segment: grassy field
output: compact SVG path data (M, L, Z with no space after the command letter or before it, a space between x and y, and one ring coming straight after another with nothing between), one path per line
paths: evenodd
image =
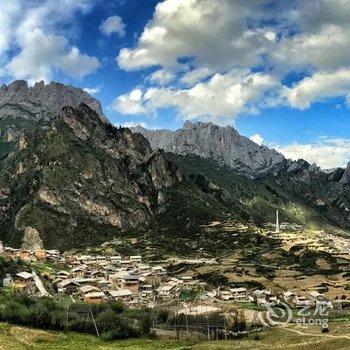
M251 338L240 340L221 341L209 342L182 341L178 342L172 339L165 340L134 339L110 342L104 342L92 336L75 333L69 333L67 334L37 330L5 324L0 324L0 350L70 350L83 349L112 350L116 349L131 350L158 350L162 349L193 350L252 350L283 350L287 349L296 350L314 350L312 349L325 350L333 349L342 350L348 350L350 342L350 323L340 322L335 322L330 325L331 332L327 334L321 334L319 328L313 327L304 328L293 325L289 325L284 328L275 328L270 331L259 334L259 339L255 340Z

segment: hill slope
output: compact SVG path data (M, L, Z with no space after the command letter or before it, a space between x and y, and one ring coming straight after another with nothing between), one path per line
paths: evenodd
M145 138L134 134L129 129L118 129L102 122L97 113L84 104L78 108L66 107L49 128L25 133L21 135L12 152L0 162L0 224L5 241L18 246L24 235L31 235L24 238L35 244L42 240L46 248L68 249L74 246L80 246L101 242L126 230L147 226L162 203L162 190L175 184L181 177L176 167L168 162L161 151L153 152Z

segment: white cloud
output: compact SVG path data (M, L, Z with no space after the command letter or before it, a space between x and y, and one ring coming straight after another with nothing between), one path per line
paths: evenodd
M152 83L156 83L163 86L168 84L175 79L176 75L173 73L165 69L159 69L151 74L149 77L149 81Z
M251 136L248 138L260 146L263 144L264 139L260 134L256 134Z
M304 79L296 84L291 88L285 88L283 94L287 99L291 106L297 108L302 109L309 108L312 102L319 101L329 97L341 97L345 96L350 103L350 68L328 72L317 72L310 77Z
M21 52L10 61L6 67L10 75L17 79L33 79L37 81L42 80L47 80L51 78L55 70L59 70L71 76L82 77L90 73L98 68L100 64L97 58L91 57L80 53L78 48L74 47L70 49L66 38L58 35L45 35L41 29L36 29L27 34L21 43Z
M122 127L132 128L138 126L140 126L144 128L148 128L148 124L144 122L130 121L128 121L121 124Z
M189 89L163 88L149 88L143 91L137 88L130 93L118 97L114 103L113 108L120 113L127 114L151 113L160 108L175 107L183 120L212 120L217 123L225 125L231 122L239 113L246 112L250 112L258 104L260 99L263 95L268 94L276 88L280 84L272 76L260 73L252 73L247 70L233 70L225 74L216 74L206 82L199 83Z
M191 86L199 82L203 79L209 77L213 72L208 69L209 68L197 68L186 73L181 77L180 82L185 85Z
M238 1L216 0L165 0L157 4L152 18L145 26L134 47L127 47L120 50L117 60L120 67L125 70L133 70L156 66L161 67L145 83L168 87L164 89L143 88L144 100L132 104L139 114L140 110L155 112L157 108L172 107L178 108L183 118L199 118L205 120L229 120L241 113L258 113L261 108L274 108L286 103L297 108L308 108L315 101L322 101L329 97L344 97L349 99L347 72L350 68L350 0L321 0L277 2L272 6L270 1L264 0ZM231 106L227 98L227 79L221 79L221 84L216 84L218 102L213 96L212 79L217 76L228 77L232 71L246 69L270 76L272 80L282 82L287 75L297 72L303 72L311 76L290 87L274 84L274 92L259 94L260 102L254 97L254 103L250 103L249 90L253 96L257 90L254 84L244 84L244 78Z
M121 17L117 16L110 16L112 17L108 17L105 21L104 20L100 26L100 30L101 30L103 34L109 36L114 33L118 35L120 37L124 37L125 35L125 25Z
M15 78L27 79L32 82L42 79L46 81L50 80L57 71L70 76L82 77L92 72L99 67L98 59L80 52L78 48L70 44L65 34L74 26L74 18L77 13L86 13L91 10L94 4L94 0L64 0L60 1L50 0L37 1L15 0L1 0L0 5L0 74Z
M329 138L321 138L310 144L301 144L296 142L285 146L276 146L274 147L286 157L294 160L303 159L311 163L315 163L323 169L326 169L338 167L345 167L349 160L350 148L350 139L339 139Z
M271 43L271 35L266 37L264 29L255 30L248 27L248 20L252 21L262 13L261 9L267 1L245 1L241 0L233 1L219 0L215 1L209 0L166 0L157 4L152 20L147 23L135 48L122 48L117 59L120 67L126 70L130 70L159 65L170 68L179 66L178 58L190 56L199 67L213 69L230 69L234 65L238 67L248 67L261 63L262 54L267 52Z
M84 91L92 95L96 94L100 92L101 88L97 86L98 87L90 88L87 87L83 89Z
M113 103L112 105L112 109L122 114L139 114L146 113L147 111L145 107L143 106L142 101L142 97L143 93L141 89L135 89L130 92L130 93L123 95L119 96Z

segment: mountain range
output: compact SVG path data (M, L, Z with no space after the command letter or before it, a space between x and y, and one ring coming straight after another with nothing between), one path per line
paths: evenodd
M22 80L0 88L0 214L1 239L7 244L18 246L24 243L26 247L42 246L64 250L98 244L122 235L141 235L150 234L154 237L183 235L189 239L196 239L203 223L230 218L252 222L258 226L274 219L275 210L279 209L284 220L320 227L348 230L350 226L350 166L346 169L339 168L325 172L303 160L289 161L276 151L257 144L241 135L232 127L221 127L211 123L186 123L182 129L176 131L117 128L111 125L104 115L99 102L81 89L56 83L46 84L42 82L30 87Z

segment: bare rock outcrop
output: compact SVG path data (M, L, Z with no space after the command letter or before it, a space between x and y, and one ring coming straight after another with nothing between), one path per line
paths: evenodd
M350 183L350 162L349 162L341 179L340 182L345 185L349 185Z
M25 229L23 238L22 249L26 250L30 250L33 251L43 249L43 243L39 233L36 229L28 226Z
M257 178L265 175L271 171L285 160L284 156L273 149L270 149L265 146L260 146L249 139L241 135L231 126L222 127L211 123L195 123L185 122L183 128L175 131L167 130L149 130L139 126L132 129L134 132L138 132L142 134L147 138L154 149L163 149L167 152L183 155L193 154L204 158L208 158L216 160L222 165L230 166L236 172L249 178Z
M8 142L17 139L22 132L39 128L45 128L49 127L51 122L61 113L63 107L67 106L76 107L83 103L96 112L104 123L109 123L103 113L100 102L82 89L53 82L46 84L42 81L37 83L32 87L28 86L27 81L17 80L8 85L2 85L0 88L0 138Z

